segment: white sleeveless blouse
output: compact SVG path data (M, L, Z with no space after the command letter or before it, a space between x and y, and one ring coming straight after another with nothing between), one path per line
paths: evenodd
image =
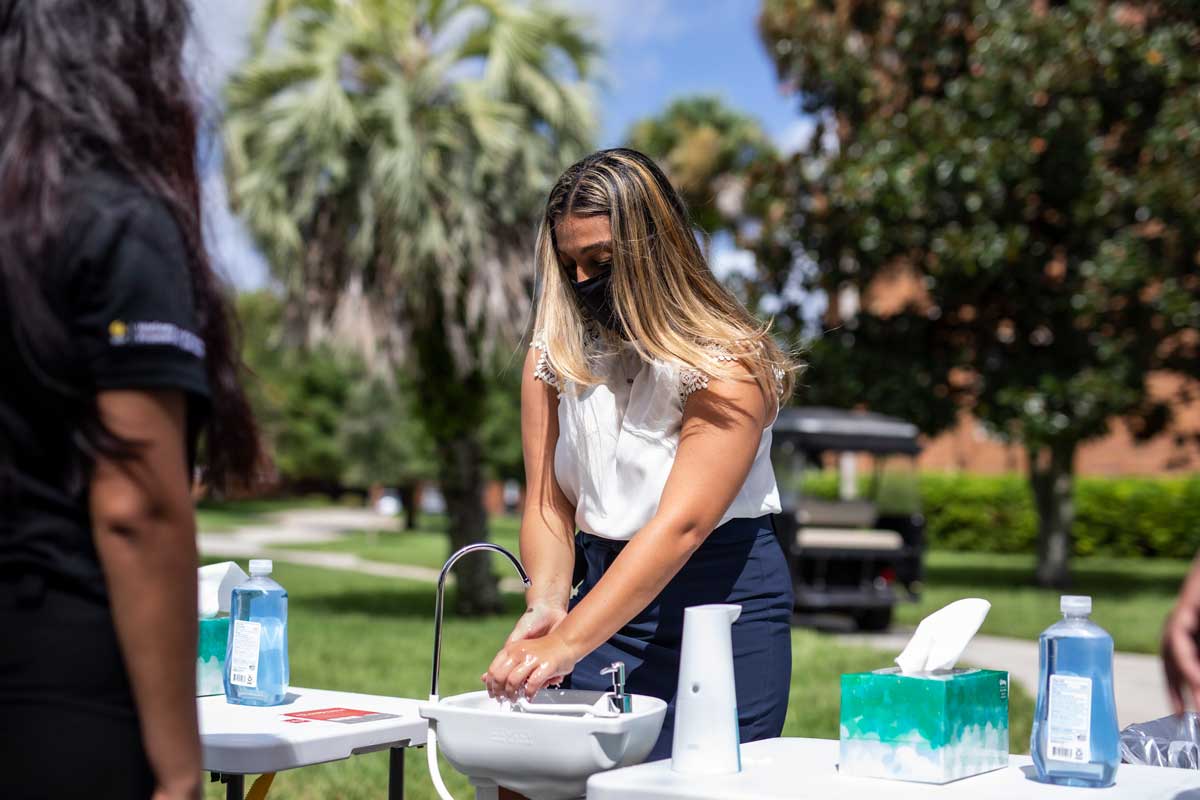
M575 507L575 524L579 530L612 540L628 540L655 515L679 444L684 402L691 393L707 387L708 378L699 372L659 362L645 362L631 345L625 344L619 351L602 356L597 371L605 381L578 392L562 384L553 372L540 342L533 342L540 355L535 370L535 377L559 389L558 419L559 430L554 467L558 485ZM762 431L753 465L739 492L721 519L720 524L736 518L753 518L782 511L770 454L772 437L770 425Z

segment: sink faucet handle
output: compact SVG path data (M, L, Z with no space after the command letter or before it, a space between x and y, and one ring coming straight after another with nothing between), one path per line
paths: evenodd
M600 675L612 675L613 688L610 697L610 704L614 711L621 713L630 713L632 709L631 698L625 693L626 669L624 662L615 661L608 667L601 669Z

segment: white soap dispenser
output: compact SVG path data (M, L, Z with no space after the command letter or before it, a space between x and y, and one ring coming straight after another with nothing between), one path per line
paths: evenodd
M741 772L740 743L731 635L732 624L738 619L742 607L732 604L713 604L685 608L679 681L677 692L671 768L678 773L715 775Z

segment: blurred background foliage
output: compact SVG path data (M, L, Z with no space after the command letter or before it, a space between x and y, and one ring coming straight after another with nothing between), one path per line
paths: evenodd
M230 198L263 251L286 298L285 334L303 342L320 362L322 341L337 340L360 351L373 375L403 370L404 395L395 401L423 426L450 520L449 537L454 548L488 537L483 491L487 473L486 427L496 403L488 403L498 363L512 354L530 314L534 225L546 191L563 168L589 150L594 126L587 80L596 48L577 17L544 3L503 0L376 0L359 3L293 0L263 6L253 52L227 85L224 133ZM459 569L458 611L481 614L501 610L496 581L483 560L469 560ZM341 399L323 371L307 386L335 405ZM356 400L379 403L383 395L370 391L354 393ZM319 444L306 455L331 468ZM308 424L329 435L318 409Z
M1200 313L1200 24L1192 2L1070 2L765 0L760 23L765 45L817 128L805 149L754 178L761 223L745 239L762 250L761 277L779 290L795 276L797 256L809 263L805 285L838 300L826 321L837 329L812 347L813 398L841 405L869 402L872 409L917 418L927 433L953 424L958 409L967 407L998 435L1022 442L1039 522L1039 582L1066 584L1074 518L1074 461L1079 445L1107 433L1113 418L1126 418L1141 437L1158 433L1169 423L1176 398L1153 398L1146 381L1154 371L1198 372ZM909 287L902 303L885 304L874 290L884 281Z
M970 411L995 436L1025 446L1027 478L922 477L933 542L956 548L1038 553L1041 583L1065 584L1071 552L1184 556L1197 542L1185 507L1196 499L1195 481L1076 481L1077 450L1123 420L1142 438L1168 429L1200 372L1200 28L1194 2L1058 0L763 0L758 20L763 46L811 132L796 151L781 152L755 118L710 95L683 96L629 128L626 142L655 156L686 198L702 241L729 240L754 256L752 269L725 277L809 363L797 402L867 408L909 419L933 436ZM224 131L230 199L270 262L275 287L240 298L252 389L285 486L439 483L450 511L451 546L487 536L482 487L489 478L520 479L519 380L532 287L532 242L546 189L562 168L594 146L595 104L589 88L601 52L586 22L565 7L508 0L275 0L264 5L253 52L229 83ZM500 606L490 572L466 565L460 611L492 611ZM1170 397L1148 391L1148 379L1167 372L1187 378Z

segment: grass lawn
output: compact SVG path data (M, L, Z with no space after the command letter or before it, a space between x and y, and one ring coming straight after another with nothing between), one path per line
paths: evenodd
M440 569L449 555L449 541L445 531L447 522L444 516L425 514L420 517L420 527L412 531L379 531L353 532L338 541L302 547L306 549L353 553L365 559L384 562L408 564ZM518 540L519 518L511 515L492 516L489 521L490 541L505 547L515 553L519 550Z
M210 501L202 501L197 505L196 512L198 530L205 533L214 533L227 532L242 526L263 523L268 515L277 512L300 508L330 506L328 498L321 497L303 498L296 498L243 500L214 502Z
M1034 558L1029 556L944 552L930 552L927 556L925 589L921 603L899 606L896 620L914 626L922 617L955 600L972 595L990 600L993 606L982 632L1031 640L1059 617L1059 592L1033 586ZM1190 564L1181 560L1090 557L1074 559L1072 593L1093 595L1095 607L1094 619L1113 635L1118 651L1156 653L1162 624ZM341 541L311 546L315 549L354 553L366 559L439 568L449 553L442 516L424 515L420 529L410 532L356 532ZM505 515L491 520L491 540L516 551L519 520Z
M941 552L927 554L925 590L920 603L899 606L897 620L915 625L923 616L959 598L971 596L983 597L992 603L992 609L982 629L983 633L1035 640L1039 633L1059 618L1059 592L1034 587L1034 557L1028 556ZM1181 582L1191 563L1183 560L1088 557L1075 559L1072 565L1073 583L1069 593L1092 595L1094 603L1093 619L1112 634L1117 650L1156 654L1163 622L1173 603Z
M292 678L295 685L424 698L428 693L434 596L432 586L279 563L275 575L290 593L289 631ZM840 673L882 667L888 659L876 651L840 646L821 634L799 629L793 632L794 661L791 697L785 735L836 738ZM387 754L379 753L278 775L269 797L275 800L353 800L383 797L387 778ZM441 691L446 695L478 689L478 677L507 633L521 606L518 596L511 596L509 617L474 620L446 618ZM1030 698L1014 686L1011 698L1011 740L1013 752L1026 752L1033 706ZM406 755L406 796L412 800L432 800L435 796L427 776L424 750L409 750ZM446 765L442 770L454 795L465 800L472 796L465 781ZM205 797L209 800L223 798L222 788L209 784Z

